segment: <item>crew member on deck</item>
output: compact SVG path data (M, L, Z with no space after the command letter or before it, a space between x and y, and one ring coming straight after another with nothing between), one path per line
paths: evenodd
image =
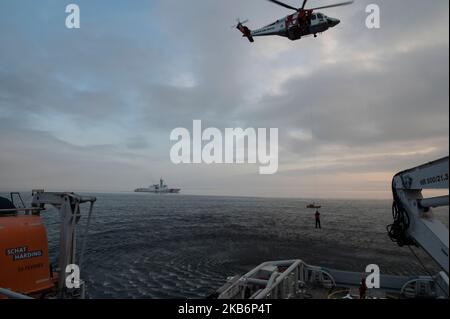
M366 277L363 277L360 283L359 291L360 293L360 299L366 299L367 288L368 290L366 283Z
M317 209L315 215L315 220L316 230L317 228L321 229L321 222L320 215L321 215L319 211Z

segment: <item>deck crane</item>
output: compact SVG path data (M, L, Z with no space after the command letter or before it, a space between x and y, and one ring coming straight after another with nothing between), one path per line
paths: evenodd
M449 230L443 223L436 218L433 209L438 207L449 206L449 197L448 193L449 183L449 156L435 161L401 172L394 176L392 184L392 189L394 201L393 206L393 215L394 223L388 226L388 231L390 238L401 246L417 246L421 248L439 265L442 270L437 276L437 283L445 292L448 297L449 279ZM429 198L424 198L423 190L447 190L447 195Z

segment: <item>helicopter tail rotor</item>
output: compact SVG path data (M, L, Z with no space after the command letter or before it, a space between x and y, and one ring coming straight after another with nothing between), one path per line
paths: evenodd
M230 27L232 28L236 28L240 25L241 25L245 24L249 22L249 20L247 19L243 21L240 21L240 18L237 18L236 21L238 23Z
M240 19L237 19L237 25L233 26L234 27L238 29L243 35L243 37L246 37L249 41L253 43L254 41L254 39L251 33L251 31L247 26L243 25L248 22L248 20L240 21Z

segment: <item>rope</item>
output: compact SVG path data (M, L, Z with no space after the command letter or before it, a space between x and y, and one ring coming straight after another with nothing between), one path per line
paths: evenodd
M394 223L387 226L387 231L389 236L392 241L396 243L401 247L406 246L415 245L415 242L408 236L407 231L410 226L410 220L409 216L407 212L402 205L395 188L392 184L392 189L394 200L392 207L392 214Z

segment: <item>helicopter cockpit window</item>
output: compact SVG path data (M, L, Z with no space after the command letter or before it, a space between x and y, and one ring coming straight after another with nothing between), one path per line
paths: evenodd
M312 15L311 20L316 20L316 15L314 15L316 14Z
M321 14L317 14L317 16L319 19L323 19L323 15Z

